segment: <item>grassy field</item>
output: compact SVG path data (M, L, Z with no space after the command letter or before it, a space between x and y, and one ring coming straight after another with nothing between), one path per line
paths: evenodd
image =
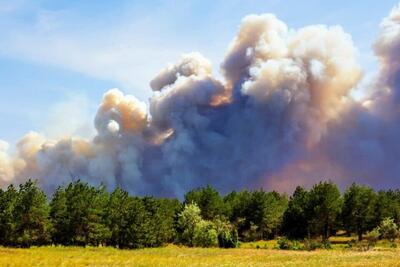
M240 249L227 249L209 248L211 249L177 247L172 245L161 248L134 250L121 250L110 248L43 247L26 249L20 249L0 248L0 266L126 266L247 266L361 266L400 266L400 249L392 249L378 248L372 251L362 252L341 249L325 250L319 250L311 252L301 251L283 251L270 248L264 249L250 248L254 245L247 244ZM271 244L266 243L267 247Z

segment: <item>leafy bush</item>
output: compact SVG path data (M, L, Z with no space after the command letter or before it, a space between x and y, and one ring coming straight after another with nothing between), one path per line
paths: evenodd
M303 247L299 241L295 240L293 241L292 241L291 245L291 249L294 250L302 250L303 248Z
M302 245L299 241L295 240L289 240L289 239L285 237L281 237L283 238L278 239L277 244L279 249L286 250L302 250L307 249L306 247Z
M218 234L218 239L219 247L226 248L234 248L238 247L239 244L238 239L238 233L235 227L228 222L222 219L219 218L214 221L214 224Z
M204 247L214 247L218 246L218 234L212 222L204 220L201 220L201 221L197 223L194 229L193 240L193 246Z
M232 229L230 230L223 230L220 232L218 232L218 242L220 247L225 248L234 248L238 247L239 244L238 239L238 234L236 229Z
M399 233L398 227L392 218L385 218L381 223L379 227L377 227L378 232L379 231L382 238L387 238L389 241L394 242L394 240L398 237Z
M331 243L328 239L326 239L321 242L321 247L325 249L330 249L332 248Z
M290 240L285 237L281 237L283 238L279 238L277 242L278 246L278 248L283 250L287 250L291 249L291 247Z
M180 238L179 238L181 243L188 246L193 246L193 241L195 229L197 224L202 221L200 214L200 210L197 204L190 204L185 206L183 210L178 216L178 228L180 228L182 232L181 233Z
M380 235L379 229L375 228L374 230L367 232L366 236L365 234L365 238L367 241L367 249L374 247L379 239Z
M318 240L310 239L305 239L304 242L304 250L311 251L315 250L319 248L322 248L323 246L323 244L322 243L317 241Z

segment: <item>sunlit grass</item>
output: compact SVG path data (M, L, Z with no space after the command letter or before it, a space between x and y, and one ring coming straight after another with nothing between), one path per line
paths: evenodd
M328 250L320 250L311 252L301 251L285 251L272 249L273 245L263 241L259 246L266 244L270 249L252 249L250 244L242 244L243 248L235 249L227 249L211 248L207 249L178 247L171 245L161 248L134 250L120 250L112 248L89 248L67 247L44 247L25 249L0 248L0 266L119 266L325 266L400 266L400 249L390 249L361 252L340 249Z

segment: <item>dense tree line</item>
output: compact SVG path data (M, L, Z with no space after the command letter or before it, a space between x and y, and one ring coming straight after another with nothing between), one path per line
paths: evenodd
M196 189L186 193L182 202L176 199L131 196L119 187L110 193L104 186L94 187L80 181L59 187L49 199L34 181L29 180L17 188L12 184L5 190L0 190L0 245L24 247L53 244L57 245L94 246L105 245L123 248L157 247L169 243L178 243L190 246L207 246L236 247L239 241L250 241L285 236L291 239L299 239L320 237L324 241L339 230L345 230L348 235L355 234L360 241L364 236L374 237L373 229L379 229L382 234L390 237L391 225L400 225L400 190L375 191L370 187L354 184L349 187L341 194L337 186L331 182L320 182L308 190L302 187L297 187L291 197L274 191L268 192L261 190L234 192L222 196L211 186Z

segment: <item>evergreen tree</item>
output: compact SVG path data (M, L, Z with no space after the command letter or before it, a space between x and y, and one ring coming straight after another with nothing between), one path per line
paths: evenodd
M137 248L152 246L153 242L154 244L154 239L149 236L151 229L151 224L150 219L146 210L143 200L137 197L133 197L130 205L129 212L129 216L131 221L129 223L129 234L131 242L130 247Z
M235 224L242 239L249 241L259 239L266 239L278 233L282 220L283 214L287 207L287 197L276 192L266 192L262 190L257 190L252 192L244 191L238 193L233 192L224 198L231 222Z
M109 195L104 186L100 186L102 187L96 188L91 187L90 193L88 197L88 201L92 204L88 208L87 218L86 239L86 243L97 246L101 244L103 245L107 243L111 233L106 223L106 208L109 201Z
M282 231L287 237L295 239L301 239L306 237L308 233L307 231L308 227L308 216L307 212L308 198L308 193L303 187L297 186L293 194L290 198L287 209L284 214L283 219Z
M203 188L192 190L185 194L185 199L184 204L189 204L196 203L200 209L202 218L207 220L211 220L218 216L222 216L226 214L226 209L223 201L218 191L209 185Z
M122 248L130 246L130 236L129 229L131 224L130 211L132 199L127 192L118 187L114 190L110 196L109 202L106 209L107 225L110 230L110 238L108 243L113 246Z
M106 208L108 204L108 200L109 196L104 187L95 188L79 181L69 184L60 195L65 194L65 196L59 196L66 199L66 214L65 219L66 225L62 231L68 232L68 237L63 240L64 244L77 245L85 246L86 245L97 245L106 243L110 235L110 231L106 224ZM58 210L53 208L52 215L64 214L64 206L60 199L61 204L57 205L53 204L53 207L57 206L62 207ZM53 220L57 220L54 216Z
M29 180L24 184L20 185L17 199L15 204L14 213L15 226L14 239L17 246L28 247L34 245L43 245L49 243L51 227L49 216L49 205L45 194L37 186L36 182Z
M52 230L52 241L56 244L61 244L68 245L71 239L72 233L70 227L70 223L69 219L70 219L68 212L68 201L66 195L65 189L63 187L59 187L55 192L50 203L50 216L53 227Z
M157 244L161 244L165 243L172 242L176 239L176 232L175 228L177 219L177 214L181 209L181 205L178 199L160 199L156 202L158 202L158 206L157 213L153 217L153 222L156 229L154 232L158 238Z
M0 190L0 244L5 245L13 245L15 242L15 236L14 238L16 227L16 221L14 216L14 212L15 206L17 202L18 197L18 193L14 186L10 185L6 191Z
M281 225L283 215L287 207L288 203L286 196L282 196L275 191L271 192L266 192L262 190L252 192L252 198L250 204L248 213L251 223L257 226L259 234L258 234L260 239L265 239L276 235Z
M361 241L362 239L362 234L374 228L375 212L374 208L376 204L376 195L374 191L370 188L365 186L357 185L353 183L346 191L344 195L344 200L343 209L342 213L343 225L348 232L354 232L358 235L358 240Z
M308 202L307 207L308 218L309 224L309 231L317 235L321 235L324 240L328 239L334 227L342 208L342 200L341 195L337 186L333 183L329 181L330 182L321 182L313 186L309 194Z
M377 226L386 218L392 218L396 224L400 225L400 190L389 190L387 191L378 191L377 198L375 208L375 216L374 225Z

